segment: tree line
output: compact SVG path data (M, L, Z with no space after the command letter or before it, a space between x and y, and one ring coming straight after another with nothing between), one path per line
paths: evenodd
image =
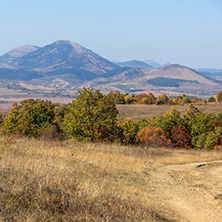
M171 105L191 103L198 103L217 102L222 102L222 92L217 92L219 93L215 96L217 97L212 96L207 99L197 98L199 97L194 97L192 98L185 94L177 96L178 97L169 97L165 94L160 95L156 97L150 91L147 95L147 93L142 93L138 95L129 95L129 93L124 94L119 92L117 89L116 91L112 92L112 90L109 94L114 100L116 104L158 104L156 105L165 104L171 104Z
M70 139L78 141L103 142L116 142L124 144L136 144L147 147L163 146L183 148L213 149L222 150L222 113L215 114L211 113L203 113L191 103L186 111L184 116L182 117L180 112L173 108L170 112L166 112L163 116L154 117L151 119L143 119L136 121L129 119L122 121L118 120L118 111L116 107L117 100L121 94L114 92L104 95L98 90L91 88L84 88L80 91L78 91L77 98L67 105L62 105L49 101L29 99L14 104L7 117L0 115L1 135L12 135L34 137L48 140L61 139Z

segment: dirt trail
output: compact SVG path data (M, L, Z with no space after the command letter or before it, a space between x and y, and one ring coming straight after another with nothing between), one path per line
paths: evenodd
M179 165L152 166L154 168L146 171L150 173L147 181L151 190L150 193L150 198L152 201L169 220L169 218L175 221L208 222L222 222L222 161L215 161L211 162L192 163Z

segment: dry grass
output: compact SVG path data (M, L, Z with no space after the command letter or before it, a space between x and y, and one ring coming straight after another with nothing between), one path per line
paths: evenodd
M171 221L151 200L149 194L149 172L153 170L155 166L160 166L175 163L184 163L222 159L222 153L212 152L180 150L158 149L149 149L145 150L139 147L121 146L117 144L100 144L78 143L69 141L59 142L47 142L31 139L23 139L1 138L0 155L0 221L115 221Z
M162 115L166 112L169 112L171 108L175 107L177 110L181 112L181 116L185 114L185 110L188 108L189 104L179 105L141 105L135 104L137 105L117 105L117 106L119 113L119 118L121 119L130 118L134 120L146 119L150 119L154 116L158 116ZM197 108L203 112L212 113L218 113L222 112L222 104L218 103L208 103L207 105L203 104L194 104Z

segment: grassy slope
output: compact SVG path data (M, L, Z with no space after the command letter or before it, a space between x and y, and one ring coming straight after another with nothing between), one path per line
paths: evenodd
M162 115L166 112L169 112L171 108L175 107L174 108L181 112L181 116L185 114L185 110L188 108L189 104L186 104L182 105L117 105L118 110L120 119L130 118L134 120L147 119L152 119L153 116L158 116ZM218 113L222 112L222 105L219 103L208 103L207 105L203 104L194 104L197 108L203 112L211 113Z
M176 215L166 214L163 209L153 202L150 196L152 189L149 184L151 171L155 174L155 166L163 166L171 164L175 164L222 159L222 153L210 152L187 151L160 149L150 149L146 150L138 147L133 147L121 146L117 144L99 144L77 143L69 141L61 142L47 142L31 139L20 139L16 140L10 138L1 138L0 155L0 221L116 221L170 221Z

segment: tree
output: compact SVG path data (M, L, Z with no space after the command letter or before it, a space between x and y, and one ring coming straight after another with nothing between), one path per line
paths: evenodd
M13 108L11 109L8 117L6 117L3 126L3 131L6 133L11 133L28 136L32 136L36 137L40 136L40 131L45 128L49 127L53 122L55 116L54 109L54 105L50 102L52 101L46 101L37 99L37 100L32 99L28 99L20 102L20 104L16 103L13 104Z
M143 100L143 99L147 97L147 94L146 93L142 93L138 95L137 98L137 103L140 104L144 103Z
M221 91L217 93L216 98L216 102L222 102L222 91Z
M135 100L133 96L128 95L127 94L124 98L126 104L133 104Z
M169 99L166 94L161 94L163 95L159 95L156 100L157 104L157 105L162 104L167 104Z
M196 118L196 117L202 113L200 110L191 103L189 106L189 107L185 112L185 116L184 116L187 121L190 122Z
M191 99L186 95L184 95L182 99L181 104L190 103L191 103Z
M167 111L163 116L159 116L153 119L149 124L150 125L155 127L159 127L163 129L169 136L171 139L171 130L172 130L174 126L181 126L181 127L185 126L185 122L183 118L180 117L180 112L178 111L174 108L172 108L169 113Z
M208 102L215 102L216 101L214 97L212 95L210 98L209 96Z
M124 99L124 94L120 93L117 89L116 91L112 92L114 91L110 91L109 94L106 95L108 96L112 99L114 99L112 100L116 103L114 104L125 104L126 103Z
M93 90L93 88L83 88L83 90L78 91L77 96L78 95L77 99L72 101L68 107L69 113L65 117L64 129L68 135L73 139L80 141L107 141L107 140L111 141L115 140L118 134L117 117L118 112L114 101L108 96L103 96L99 90Z
M142 99L142 103L147 104L155 104L156 100L156 99L153 94L149 92L149 94L145 97Z

